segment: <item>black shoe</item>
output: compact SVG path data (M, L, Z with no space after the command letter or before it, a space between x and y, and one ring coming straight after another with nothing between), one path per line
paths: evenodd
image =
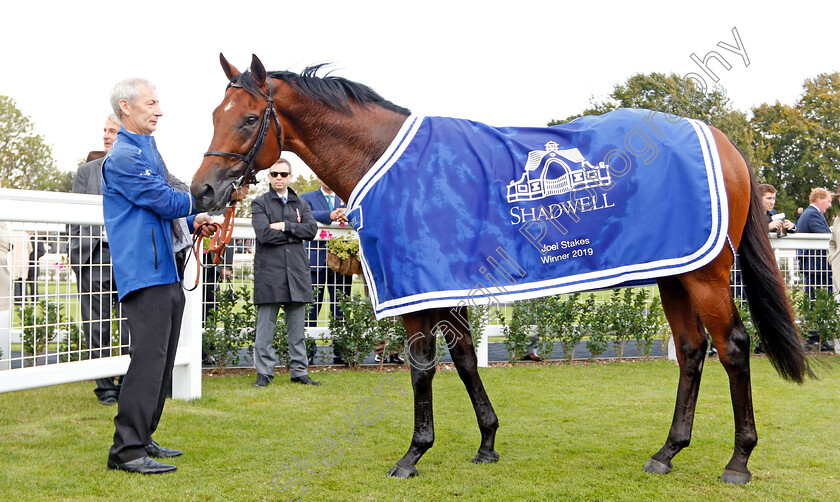
M102 405L113 405L117 403L118 401L116 397L112 396L107 396L100 399L99 398L99 403Z
M333 359L333 364L349 366L349 363L339 356L335 356Z
M393 364L397 364L400 365L405 364L405 360L398 354L393 354L389 356L389 362Z
M262 374L258 374L255 383L254 382L254 387L261 388L266 387L271 381L271 377L268 375Z
M382 354L375 354L374 359L375 362L377 363L381 363L382 361Z
M148 457L143 457L124 463L117 463L109 459L106 466L110 469L115 469L144 474L157 474L175 471L177 467L173 465L164 464Z
M145 446L145 451L149 457L160 458L166 458L177 457L182 455L182 451L175 449L171 449L162 447L152 440L152 442Z
M708 357L716 357L718 354L717 349L713 347L709 350L708 355Z
M305 376L297 377L292 377L291 380L292 382L307 385L314 385L318 386L322 384L321 383L313 380L307 375L303 375Z
M308 365L310 366L314 365L315 361L314 360L314 356L312 356L308 358Z

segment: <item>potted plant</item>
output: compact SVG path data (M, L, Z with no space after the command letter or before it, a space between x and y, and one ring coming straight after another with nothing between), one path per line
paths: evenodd
M361 263L358 258L359 248L359 243L358 238L352 235L345 235L328 240L326 244L327 250L327 264L334 272L347 275L362 274Z

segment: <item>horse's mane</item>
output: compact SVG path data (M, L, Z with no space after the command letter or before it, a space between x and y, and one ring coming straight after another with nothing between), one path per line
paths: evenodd
M349 114L353 112L350 106L350 99L360 104L375 104L387 109L407 116L411 114L410 110L394 104L381 97L376 91L365 85L340 77L329 75L319 76L315 74L327 64L323 63L306 67L300 74L289 71L275 71L267 73L268 77L280 79L288 83L296 90L334 109ZM231 83L237 83L250 93L257 95L263 94L255 82L249 70L237 76Z

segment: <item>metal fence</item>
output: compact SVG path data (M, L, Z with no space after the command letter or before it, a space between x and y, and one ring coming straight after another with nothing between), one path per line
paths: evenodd
M0 334L0 392L106 377L125 373L129 360L130 337L118 309L111 310L110 295L116 292L109 288L99 295L78 291L76 274L68 259L70 240L68 225L92 226L92 235L82 238L94 242L102 225L101 196L0 189L0 333ZM200 285L187 295L187 303L173 378L173 396L182 399L197 398L201 393L201 339L205 319L224 296L243 288L250 293L253 280L253 230L248 219L237 219L228 253L222 263L211 267L212 255L206 253L201 259L209 268L202 268ZM783 238L770 237L788 287L808 291L816 288L831 288L831 276L825 256L829 236L824 234L790 234ZM329 312L335 300L329 293L343 289L363 294L364 287L360 277L335 289L334 277L322 265L312 270L314 286L326 292L307 326L307 334L315 338L328 337ZM488 338L502 336L502 328L492 316L479 349L479 363L486 367ZM86 334L97 324L107 324L110 334L97 351ZM315 246L327 239L351 232L349 228L321 225ZM98 303L107 314L100 322L82 314L83 307ZM88 273L110 277L110 264L85 265ZM743 296L737 261L732 273L734 295ZM185 284L193 284L196 272L195 262L187 265ZM598 301L606 300L610 291L594 292ZM4 271L9 273L9 281L2 281Z

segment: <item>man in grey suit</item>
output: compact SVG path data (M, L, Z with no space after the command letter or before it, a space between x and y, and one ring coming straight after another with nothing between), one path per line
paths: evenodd
M70 264L76 274L85 339L91 358L108 357L111 353L111 328L112 308L118 312L118 304L116 288L112 280L111 257L107 236L103 235L103 227L96 225L70 225L69 230L70 239L69 252ZM92 152L88 158L99 157L80 166L75 174L72 192L101 195L101 172L104 156L110 149L115 140L120 126L119 118L111 114L106 120L104 130L104 152ZM101 404L109 406L118 402L120 385L113 377L95 380L97 385L94 391ZM119 322L120 343L125 347L122 353L128 353L127 349L129 337L126 323Z

